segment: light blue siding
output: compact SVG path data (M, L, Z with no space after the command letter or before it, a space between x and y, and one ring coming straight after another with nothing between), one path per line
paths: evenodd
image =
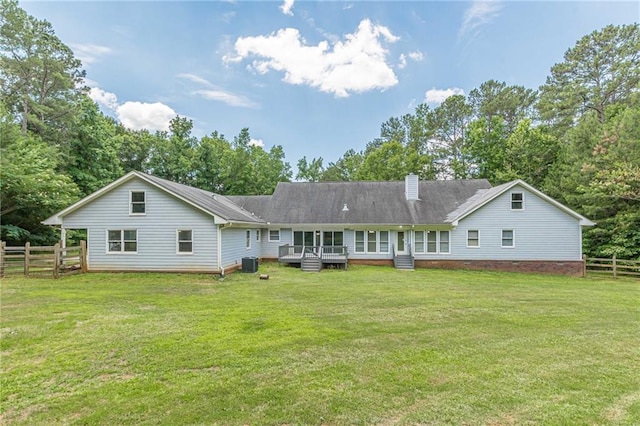
M498 197L469 216L460 221L459 226L451 233L451 255L432 256L420 258L466 259L525 260L581 260L581 228L578 220L523 188L518 186ZM525 193L524 210L518 211L511 211L511 195L513 191ZM502 230L515 230L515 248L501 248ZM467 248L467 230L478 230L480 234L480 248Z
M271 242L269 240L269 229L263 229L263 235L261 249L261 253L260 257L275 259L279 257L279 246L289 244L293 244L293 236L291 228L275 228L275 227L271 230L280 229L280 240Z
M344 241L348 248L348 259L369 259L376 260L393 259L392 248L395 243L396 239L396 235L394 231L389 230L389 253L356 253L355 246L355 230L348 229L344 233ZM379 230L385 231L386 229L380 228Z
M217 231L213 217L200 211L157 188L139 179L132 179L95 200L64 217L63 226L69 229L88 229L88 262L90 270L147 270L214 271L218 270L217 259ZM108 229L137 229L137 253L129 253L107 254L107 233ZM191 229L193 233L193 254L176 254L176 229ZM146 215L129 215L129 191L146 191Z
M222 264L225 269L237 265L241 265L243 257L260 257L261 243L256 242L256 235L257 229L235 228L222 229ZM250 249L246 247L246 232L250 231L251 245Z

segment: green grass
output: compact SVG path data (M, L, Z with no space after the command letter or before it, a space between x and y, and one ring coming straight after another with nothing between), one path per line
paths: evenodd
M219 424L223 425L342 424L477 424L506 425L549 424L640 425L640 282L628 280L586 279L518 274L425 270L405 272L383 267L361 267L311 274L272 264L259 267L272 278L261 282L256 275L236 273L221 281L212 276L157 274L84 274L58 280L10 278L1 281L1 424Z

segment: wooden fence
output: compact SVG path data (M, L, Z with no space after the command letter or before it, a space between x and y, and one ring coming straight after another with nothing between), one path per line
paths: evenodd
M87 271L87 256L86 241L81 241L80 246L62 247L60 243L53 246L31 246L29 242L22 246L6 246L5 242L0 243L0 277L15 275L50 277L57 278L62 275L83 272Z
M623 276L640 277L640 261L634 260L627 260L617 259L615 255L611 258L589 258L585 257L585 273L591 273L611 275L615 278L619 276Z

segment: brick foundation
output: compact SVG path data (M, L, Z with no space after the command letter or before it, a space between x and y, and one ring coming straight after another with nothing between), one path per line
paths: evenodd
M350 265L361 265L382 266L393 266L393 260L391 259L349 259L349 261L348 261Z
M582 277L584 273L584 265L583 261L522 261L500 260L415 260L415 266L420 268L451 269L486 270L491 271L516 272L529 273L554 274Z

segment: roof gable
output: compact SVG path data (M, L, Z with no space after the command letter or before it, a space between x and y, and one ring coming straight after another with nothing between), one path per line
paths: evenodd
M460 220L468 216L501 195L515 187L520 186L569 215L578 220L582 226L593 226L595 223L583 216L567 207L523 181L518 179L489 189L485 191L481 191L447 216L447 221L456 227Z
M73 204L42 222L46 225L61 225L63 217L119 187L132 179L138 178L174 197L213 217L216 223L226 223L230 222L243 223L264 223L261 219L242 209L224 197L210 192L170 181L136 171L132 171L106 186Z

